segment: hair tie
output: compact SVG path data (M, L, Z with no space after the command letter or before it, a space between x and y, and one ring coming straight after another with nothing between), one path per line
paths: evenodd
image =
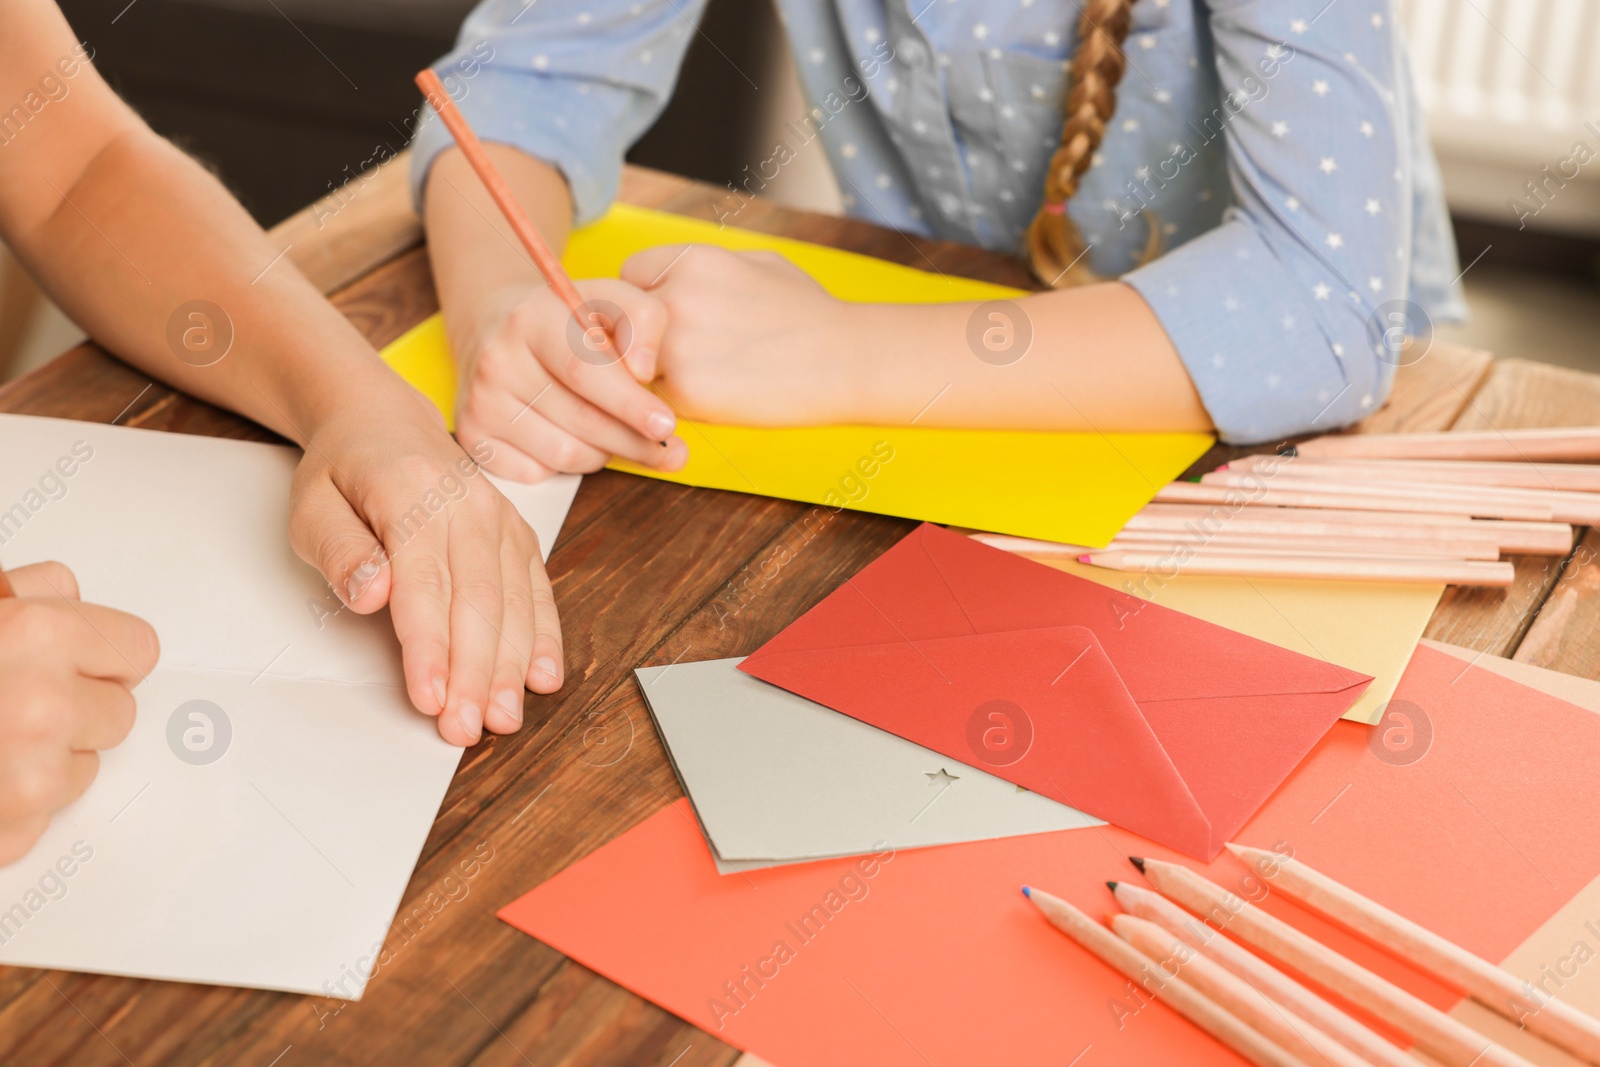
M1065 210L1065 202L1047 202L1043 206L1043 211L1052 215L1060 216L1064 214Z

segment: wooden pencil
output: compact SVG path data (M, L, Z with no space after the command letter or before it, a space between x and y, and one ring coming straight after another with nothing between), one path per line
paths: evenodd
M1024 887L1023 892L1053 926L1130 980L1179 1013L1190 1022L1257 1067L1309 1067L1306 1063L1266 1038L1182 980L1167 977L1152 960L1069 903L1040 890Z
M1475 517L1547 521L1558 521L1556 501L1514 495L1527 494L1526 490L1442 487L1384 482L1337 481L1332 479L1279 473L1270 478L1251 472L1216 471L1203 475L1199 484L1249 490L1265 486L1268 493L1306 493L1339 496L1360 496L1395 500L1406 506L1449 504L1453 513Z
M1234 507L1261 506L1428 513L1454 516L1553 522L1553 512L1547 507L1484 505L1463 512L1460 502L1453 500L1407 499L1376 494L1360 494L1282 489L1269 485L1261 489L1183 482L1177 482L1161 488L1153 499L1162 503L1207 503Z
M1307 473L1314 469L1344 472L1370 478L1405 481L1425 480L1440 483L1587 492L1600 492L1600 465L1493 461L1413 460L1371 459L1308 455L1288 460L1276 455L1254 455L1231 461L1218 470L1281 470L1289 462L1294 470Z
M1428 973L1589 1064L1600 1065L1600 1021L1541 992L1510 973L1294 859L1263 850L1230 844L1228 848L1277 891L1357 932L1413 966Z
M595 324L584 308L584 301L554 252L526 214L437 75L430 67L416 74L415 81L508 222L545 280L583 327L590 328ZM608 337L603 345L610 346Z
M1508 588L1516 579L1513 563L1418 558L1338 557L1303 555L1274 555L1233 556L1222 553L1197 552L1185 558L1170 551L1098 550L1081 556L1078 561L1113 570L1202 575L1421 583Z
M1332 465L1302 467L1272 475L1271 486L1294 491L1373 494L1407 500L1425 499L1454 501L1460 504L1465 515L1489 505L1513 509L1523 506L1548 511L1552 520L1583 525L1600 524L1600 494L1529 488L1443 484L1367 477L1346 473ZM1264 476L1249 472L1221 470L1203 475L1200 483L1234 486L1260 484ZM1519 517L1507 514L1500 517Z
M1574 532L1570 524L1471 519L1466 516L1398 513L1250 505L1218 513L1219 507L1184 504L1149 504L1128 521L1126 530L1204 530L1222 527L1243 531L1280 533L1315 532L1320 534L1406 538L1484 539L1497 545L1503 552L1536 555L1565 555L1573 546Z
M1378 1067L1417 1067L1417 1061L1356 1019L1157 893L1125 882L1107 882L1117 903L1129 914L1154 922L1201 952L1280 1005L1303 1018Z
M1488 461L1600 461L1600 426L1403 434L1345 434L1320 437L1298 444L1295 449L1303 455L1379 458L1444 459Z
M1395 539L1371 537L1237 533L1229 530L1199 538L1169 531L1123 530L1106 546L1108 550L1126 549L1139 550L1186 547L1192 550L1246 552L1256 550L1296 554L1366 557L1419 557L1445 559L1492 561L1501 558L1498 546L1487 540Z
M1153 961L1167 974L1174 974L1277 1045L1310 1064L1324 1064L1328 1067L1371 1067L1371 1063L1305 1020L1284 1010L1263 993L1154 922L1124 913L1113 916L1111 930Z
M1474 1032L1464 1024L1185 867L1152 859L1133 858L1133 862L1157 890L1189 911L1301 973L1329 991L1411 1036L1420 1049L1449 1067L1532 1067L1528 1060Z
M1124 529L1105 547L1104 551L1175 549L1183 545L1191 548L1293 550L1309 553L1351 556L1420 557L1491 561L1500 559L1500 547L1490 538L1469 539L1360 537L1355 535L1326 535L1296 531L1280 533L1237 532L1230 529L1198 538L1190 531ZM1045 542L1003 535L973 534L974 539L997 548L1034 559L1075 559L1085 554L1103 550L1092 547Z

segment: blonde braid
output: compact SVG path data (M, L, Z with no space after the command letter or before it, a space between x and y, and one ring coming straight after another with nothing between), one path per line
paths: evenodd
M1073 57L1060 144L1050 160L1045 183L1043 205L1026 232L1023 245L1031 269L1038 279L1056 289L1100 280L1084 262L1085 242L1064 208L1078 190L1079 180L1091 165L1116 108L1116 89L1127 68L1122 46L1130 30L1132 0L1081 0L1077 47ZM1153 241L1146 258L1152 258L1156 250Z

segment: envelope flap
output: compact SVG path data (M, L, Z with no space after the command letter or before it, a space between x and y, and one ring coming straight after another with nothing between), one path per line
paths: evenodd
M779 649L746 659L739 669L817 702L1195 856L1205 855L1213 834L1207 818L1091 630L1076 625L828 648Z

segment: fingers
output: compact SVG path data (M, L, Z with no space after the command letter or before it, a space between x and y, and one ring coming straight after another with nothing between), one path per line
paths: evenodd
M355 512L346 497L316 466L302 465L305 477L298 471L293 487L290 526L291 545L302 560L317 568L340 599L358 613L367 614L381 609L390 597L391 574L386 554L372 530Z
M548 300L526 303L518 313L525 317L520 325L543 366L558 381L650 442L670 440L677 424L670 406L634 379L637 367L653 367L666 323L666 311L655 297L616 282L586 282L583 287L589 321L581 324L570 314L553 315ZM616 365L628 352L635 352L635 363L623 368ZM603 326L613 339L610 345L596 328Z
M500 650L504 610L499 539L456 530L449 539L449 565L451 578L448 699L439 726L441 734L454 744L471 745L481 738L495 662ZM470 518L462 526L478 527Z
M489 392L470 400L462 415L462 433L477 432L480 428L512 445L517 452L550 469L564 473L588 473L602 468L613 454L661 470L677 469L687 462L687 445L676 436L665 443L646 440L585 400L572 394L558 383L549 383L532 404L518 404L511 396Z
M69 747L76 752L89 752L113 748L125 740L135 721L136 701L132 692L120 683L83 677L74 685L71 697L75 713L72 730L68 739Z
M701 246L685 244L655 246L641 251L629 257L622 265L619 278L641 290L650 291L665 283L672 269L688 256L701 251Z
M7 579L18 597L58 597L76 600L80 597L79 589L75 576L69 568L58 562L51 561L24 566L6 572Z
M425 524L390 561L391 587L389 598L392 622L402 646L403 668L408 694L414 706L427 715L441 715L448 699L450 616L450 580L443 520Z
M532 585L528 564L530 558L537 559L537 540L524 528L510 530L501 540L500 572L503 580L503 608L500 637L484 722L486 729L499 734L514 733L522 724L525 682L533 652L535 622Z
M528 689L541 694L553 693L561 687L564 677L564 652L558 614L552 588L539 553L535 550L528 564L533 614L533 626L534 636L532 654L525 681Z
M159 659L159 641L153 628L143 620L129 614L97 604L63 601L44 626L58 635L72 650L74 666L83 675L116 683L131 689L153 670Z
M11 760L0 771L0 828L25 828L36 839L50 815L76 800L85 792L98 772L99 758L96 752L76 752L61 748L52 752L34 749L26 754L31 758L26 762Z
M10 822L0 822L0 867L4 867L26 855L48 827L49 819L48 815L38 815Z

